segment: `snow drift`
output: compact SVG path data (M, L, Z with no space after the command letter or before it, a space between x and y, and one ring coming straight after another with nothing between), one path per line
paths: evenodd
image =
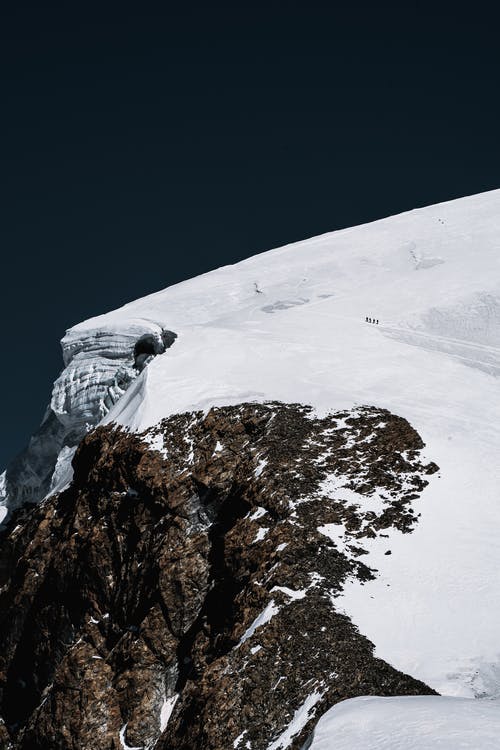
M413 697L383 698L378 697L356 698L344 701L328 711L319 721L308 750L434 750L438 748L442 750L493 750L497 748L500 729L500 707L497 701L488 702L453 698L417 696Z

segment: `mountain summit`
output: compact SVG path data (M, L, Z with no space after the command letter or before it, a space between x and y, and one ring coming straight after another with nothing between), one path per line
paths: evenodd
M44 421L26 448L1 475L0 492L4 521L0 547L1 584L0 733L6 748L112 748L298 750L306 741L314 748L338 747L346 716L374 716L380 705L361 700L361 696L429 696L394 700L421 701L413 710L424 717L456 710L452 698L500 699L500 666L496 623L500 609L500 546L497 541L500 433L500 190L414 211L273 250L182 283L75 326L62 339L64 367L54 386ZM356 699L350 709L334 707L311 735L319 715L344 699ZM484 714L473 709L469 716L481 727Z

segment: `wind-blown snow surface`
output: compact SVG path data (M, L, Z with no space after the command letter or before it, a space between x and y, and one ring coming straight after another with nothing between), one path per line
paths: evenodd
M500 499L500 191L496 191L415 211L274 250L183 283L76 326L68 334L66 340L100 336L99 331L126 330L129 321L151 322L178 334L177 344L149 364L104 418L141 431L170 414L198 408L272 399L313 404L319 412L365 404L387 408L409 420L426 442L428 457L442 468L418 503L422 516L413 533L373 541L370 559L363 559L381 572L374 582L348 584L340 604L376 646L377 655L447 695L493 697L500 694L500 644L497 637L500 608ZM366 315L379 319L379 326L365 323Z
M500 730L500 706L497 701L477 701L466 699L418 696L414 697L383 698L377 697L357 698L341 702L327 712L318 723L309 750L434 750L438 748L444 750L496 750L499 744Z

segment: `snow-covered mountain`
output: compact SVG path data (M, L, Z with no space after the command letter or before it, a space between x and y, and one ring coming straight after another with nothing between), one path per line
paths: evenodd
M234 609L217 636L229 644L223 656L213 646L207 661L242 676L242 645L277 626L287 596L296 608L311 596L330 597L331 607L375 645L375 658L424 685L407 682L402 693L433 691L458 698L500 699L500 650L496 623L500 610L500 506L497 500L500 486L500 190L395 216L273 250L171 287L73 327L62 340L65 369L56 380L45 422L24 453L6 470L1 484L8 532L25 541L9 543L9 561L32 543L35 530L67 512L57 503L85 504L91 529L99 517L83 500L117 470L108 452L118 436L134 433L146 452L194 478L196 487L213 488L217 460L242 488L248 513L233 519L223 534L236 533L242 560L243 525L259 513L270 520L255 531L257 546L274 537L284 512L269 499L277 490L268 474L270 465L288 494L289 527L309 528L310 542L334 550L346 569L333 575L328 563L306 564L309 577L291 584L283 567L267 598L248 593L249 580L236 596ZM297 746L318 713L342 698L364 694L331 677L311 673L309 689L305 678L276 704L276 717L288 700L285 726L272 719L262 735L251 723L234 722L234 747L274 750ZM180 732L200 695L176 667L175 678L158 677L157 700L174 709L170 726ZM157 495L154 473L168 470L156 462L148 475L120 473L105 492ZM259 425L271 419L282 426L281 439L289 447L285 461L253 426L241 445L233 434L233 420ZM216 520L196 506L185 533L215 535L228 520ZM144 748L174 730L140 730L131 712L128 730ZM366 680L367 692L398 696L398 677L390 673L385 684ZM7 584L6 611L10 613L21 590L38 602L32 578L19 589ZM115 450L123 459L149 465L136 444ZM50 682L37 676L30 701L37 707ZM216 748L218 740L201 728L193 746ZM7 678L7 711L12 725L28 720L16 714ZM25 746L54 729L49 722L38 735L32 717ZM263 546L262 558L248 558L248 571L263 566L273 550ZM243 457L236 467L224 455L224 440ZM49 493L51 497L31 514L17 510L27 502L37 502ZM171 443L178 428L188 441L181 452ZM226 591L212 570L205 585ZM64 639L84 638L73 622ZM83 509L73 535L85 535ZM314 502L315 513L306 519L302 505ZM9 631L13 650L26 647ZM305 438L299 447L286 425ZM169 475L168 495L181 480ZM92 618L99 622L107 614L94 608ZM308 470L289 457L305 456ZM110 658L102 643L99 652L107 664ZM19 669L15 655L5 668ZM183 635L173 650L187 648ZM276 547L297 543L287 536ZM334 504L327 515L322 497ZM254 479L242 479L243 464ZM120 698L121 719L129 716ZM361 573L357 559L373 573ZM122 743L134 741L123 730ZM71 486L72 459L77 475ZM103 473L94 476L93 462Z

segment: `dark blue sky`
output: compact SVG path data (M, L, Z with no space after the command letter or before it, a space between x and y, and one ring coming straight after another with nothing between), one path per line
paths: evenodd
M4 343L0 390L2 418L0 465L16 453L39 422L61 363L58 340L72 324L188 277L281 244L424 205L500 186L499 113L500 51L495 3L354 2L309 2L153 3L27 3L3 3L0 27L2 292L0 296Z

